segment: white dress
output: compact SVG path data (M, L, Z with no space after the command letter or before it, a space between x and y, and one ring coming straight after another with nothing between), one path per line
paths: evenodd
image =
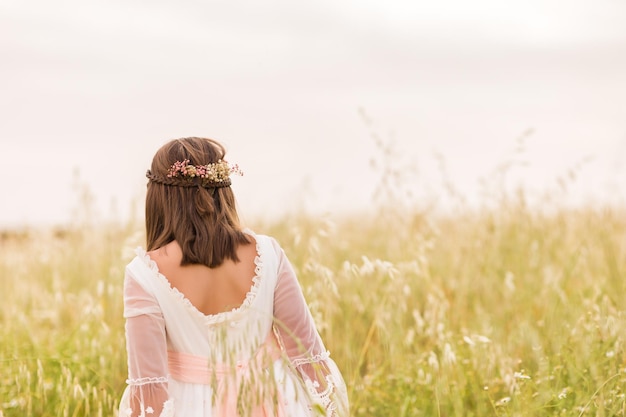
M129 376L119 409L119 417L174 417L277 416L289 417L312 416L348 416L348 404L345 383L334 361L330 358L316 329L293 269L283 251L274 239L245 230L256 240L257 257L253 284L241 306L230 311L213 315L204 315L159 272L156 263L139 247L136 257L127 265L124 286L124 306Z

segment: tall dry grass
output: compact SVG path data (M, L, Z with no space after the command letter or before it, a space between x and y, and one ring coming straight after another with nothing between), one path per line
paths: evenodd
M530 208L521 194L508 195L490 208L463 208L446 215L382 203L374 213L340 217L288 216L274 223L251 225L258 233L271 234L279 240L295 266L324 341L347 378L353 416L626 416L626 357L625 344L626 210L604 207L569 209L555 206ZM66 229L6 231L0 236L0 416L113 416L126 378L121 292L124 265L132 258L132 248L142 243L141 223L101 225L78 223Z

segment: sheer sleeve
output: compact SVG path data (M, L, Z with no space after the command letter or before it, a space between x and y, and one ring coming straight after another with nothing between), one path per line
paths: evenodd
M151 295L127 273L124 284L124 316L126 320L126 342L128 358L128 407L120 412L120 417L144 417L148 415L152 417L168 417L173 416L173 403L168 397L168 378L167 351L164 321L160 308L155 298Z
M327 416L341 416L348 415L348 405L346 389L341 373L327 351L317 330L293 268L282 249L275 243L276 248L279 259L278 266L278 279L275 291L274 303L275 328L282 346L294 367L303 379L310 393L316 402L324 408Z

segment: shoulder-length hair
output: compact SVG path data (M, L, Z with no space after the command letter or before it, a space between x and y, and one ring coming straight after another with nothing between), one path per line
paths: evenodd
M239 262L236 252L238 245L251 243L251 239L241 228L236 208L236 201L231 187L207 188L200 186L184 187L149 181L147 187L145 214L147 242L147 251L157 249L175 240L182 247L182 258L181 265L202 264L212 268L219 266L227 259ZM171 166L177 162L188 160L190 165L207 165L224 159L225 148L215 140L195 137L172 140L161 147L154 156L150 170L152 174L166 177Z

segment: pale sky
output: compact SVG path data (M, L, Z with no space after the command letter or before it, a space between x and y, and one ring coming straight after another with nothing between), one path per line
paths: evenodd
M269 1L14 1L0 0L0 159L9 178L3 184L0 226L68 221L76 197L71 188L75 170L94 193L101 217L108 217L112 200L123 215L134 200L143 198L145 171L155 150L169 139L194 135L220 139L229 149L228 159L243 167L246 175L233 181L244 216L273 216L298 208L331 212L368 206L378 178L368 163L380 154L369 134L374 131L397 150L394 165L417 167L405 184L419 202L440 194L442 177L436 155L442 155L450 181L473 202L481 201L480 182L515 154L516 140L531 128L522 157L529 165L513 171L514 179L535 190L555 188L559 176L580 165L577 178L565 199L624 202L626 190L626 2L619 0L573 1L319 1L311 2ZM358 113L361 108L374 123L370 127Z

